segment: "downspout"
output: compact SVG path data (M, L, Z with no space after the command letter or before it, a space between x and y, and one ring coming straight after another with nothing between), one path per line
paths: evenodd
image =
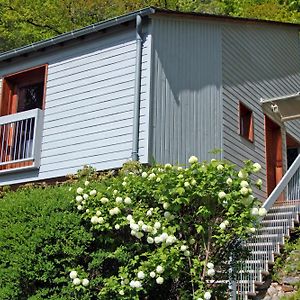
M132 161L138 161L139 159L138 149L139 145L139 130L140 108L140 102L141 80L141 75L142 53L142 19L141 15L137 15L136 18L136 53L135 76L134 99L134 104L133 127L133 133L132 156Z

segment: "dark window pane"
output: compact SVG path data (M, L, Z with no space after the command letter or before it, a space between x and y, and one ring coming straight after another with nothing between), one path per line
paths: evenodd
M37 108L42 109L43 102L43 98L44 86L42 82L36 84L23 87L20 89L18 105L18 112L25 111Z

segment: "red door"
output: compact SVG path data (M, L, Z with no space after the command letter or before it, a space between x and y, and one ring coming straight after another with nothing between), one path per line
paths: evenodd
M267 195L269 195L280 181L283 175L282 149L282 140L281 129L279 125L274 122L269 118L265 115L265 136L266 158L266 162L267 172L266 176L267 182Z

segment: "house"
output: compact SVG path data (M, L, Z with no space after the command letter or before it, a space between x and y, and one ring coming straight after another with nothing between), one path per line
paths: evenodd
M147 8L27 46L0 54L1 103L0 108L0 185L10 185L59 178L75 172L87 164L101 170L117 168L130 159L137 160L145 164L153 162L185 164L189 155L196 155L202 160L209 160L215 157L228 160L239 167L246 158L260 163L262 167L263 185L257 196L265 200L270 193L272 199L289 184L288 194L278 198L291 200L293 204L300 198L300 170L294 163L292 178L285 179L280 191L275 188L288 168L300 153L300 110L300 60L299 25L276 22L189 13L183 13L153 8ZM276 235L280 238L289 229L287 225ZM212 154L212 149L222 149L222 153ZM270 257L263 257L264 263ZM266 256L271 251L269 246Z
M219 157L239 165L247 158L260 163L263 167L263 173L267 175L261 196L271 192L295 155L300 151L300 121L281 122L279 114L271 111L271 105L262 105L259 100L277 97L284 97L295 94L300 90L299 25L189 13L182 13L151 8L136 12L97 24L47 40L0 54L1 105L0 109L1 143L0 175L1 185L27 182L61 177L75 172L85 164L93 165L98 170L117 168L131 158L138 159L143 163L157 162L186 163L187 157L194 154L205 160L215 156L209 153L212 149L224 149Z
M47 40L0 54L0 78L2 90L0 112L0 184L5 185L57 178L75 172L86 164L94 166L98 170L117 168L130 159L138 159L143 163L157 162L186 163L186 159L193 154L205 160L216 156L209 152L216 148L224 151L217 156L239 165L247 158L262 164L264 174L268 173L260 197L270 193L287 167L287 163L300 149L300 121L290 121L284 124L278 120L278 114L266 113L260 102L261 98L268 99L297 93L300 88L299 25L189 13L182 13L152 8L147 8Z

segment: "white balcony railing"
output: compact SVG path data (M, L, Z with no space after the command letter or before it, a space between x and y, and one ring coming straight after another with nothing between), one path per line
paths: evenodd
M39 109L30 110L0 117L0 173L7 172L12 172L12 171L30 167L33 168L38 168L40 163L40 157L43 121L43 111Z

